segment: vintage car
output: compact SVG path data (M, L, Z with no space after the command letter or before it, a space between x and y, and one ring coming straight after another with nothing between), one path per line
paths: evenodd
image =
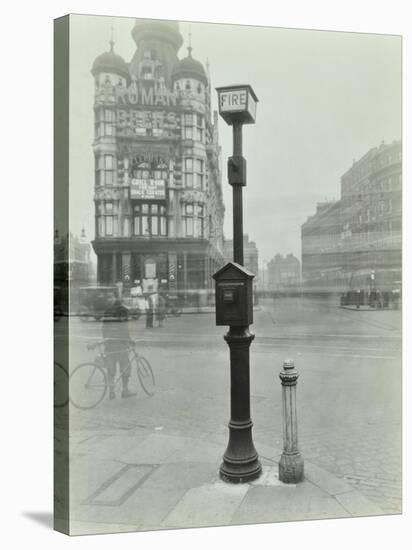
M79 289L79 297L80 305L78 313L80 319L84 321L92 319L99 320L115 320L126 321L131 318L138 318L142 313L139 307L132 304L130 299L119 297L119 289L115 286L90 286L88 287L83 287Z

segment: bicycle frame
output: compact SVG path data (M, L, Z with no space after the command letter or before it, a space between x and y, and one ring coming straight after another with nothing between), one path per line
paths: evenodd
M116 354L120 352L116 351L108 351L104 350L105 340L98 342L93 347L99 349L96 353L94 362L99 366L105 369L106 373L108 369L107 361L107 357L111 354ZM119 374L115 376L113 381L115 386L120 381L123 374L127 367L121 367L119 362ZM140 357L139 353L136 351L134 343L130 343L124 351L128 352L129 355L132 351L135 355L136 360ZM130 365L131 359L130 354L128 358Z

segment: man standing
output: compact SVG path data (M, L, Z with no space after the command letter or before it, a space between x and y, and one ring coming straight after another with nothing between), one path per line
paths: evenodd
M153 328L153 321L155 309L155 303L154 292L152 292L152 287L149 287L149 294L147 298L146 319L146 328Z
M163 323L166 316L166 301L164 297L162 292L160 292L158 296L156 312L156 318L158 322L158 327L163 327Z
M110 320L102 320L102 333L104 341L105 363L107 370L109 389L109 399L115 399L114 382L116 374L116 368L118 363L121 372L122 386L122 398L127 398L137 395L130 391L128 386L131 370L128 352L129 346L131 340L129 331L128 322L121 322L118 311L121 306L120 300L116 299L115 293L109 297L110 302L109 307L105 314ZM109 318L117 317L116 321Z

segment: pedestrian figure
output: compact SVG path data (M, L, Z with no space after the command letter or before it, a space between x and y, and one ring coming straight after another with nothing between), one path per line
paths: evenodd
M132 397L137 394L130 391L128 387L131 371L128 350L130 339L128 324L120 321L103 321L102 332L104 343L105 363L107 371L109 390L109 399L115 399L114 385L114 381L116 374L117 363L122 372L122 398ZM109 307L106 313L108 317L118 316L117 313L122 306L120 300L116 298L114 292L109 298Z
M148 296L146 302L146 328L154 328L153 324L153 320L155 311L155 303L154 294L152 291Z
M132 310L135 312L139 312L139 300L143 295L142 288L139 280L135 280L132 287L131 286L130 294L131 298Z
M156 320L157 318L159 328L163 326L164 320L166 316L166 300L162 293L160 293L158 297L156 311Z
M392 300L393 308L397 310L398 308L399 310L400 295L400 291L395 289L395 290L392 291Z
M380 290L377 290L376 293L376 298L377 308L380 309L381 309L383 304L382 300L382 296Z

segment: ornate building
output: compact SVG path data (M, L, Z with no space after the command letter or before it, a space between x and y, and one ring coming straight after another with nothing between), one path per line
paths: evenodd
M388 289L400 288L401 282L402 250L401 232L402 184L402 146L400 141L396 141L391 144L383 144L370 150L341 177L341 199L335 202L318 204L316 214L310 217L302 226L302 277L307 288L342 291L375 286Z
M211 274L223 264L223 228L224 208L221 185L220 158L216 112L211 112L211 79L201 63L193 58L190 44L187 56L179 61L178 52L183 42L177 22L137 19L131 33L137 48L129 65L114 50L114 42L110 41L110 50L97 57L91 71L95 80L95 138L93 146L95 158L95 205L96 221L94 247L98 260L97 274L99 283L111 283L127 279L149 280L172 291L208 288L212 286Z

